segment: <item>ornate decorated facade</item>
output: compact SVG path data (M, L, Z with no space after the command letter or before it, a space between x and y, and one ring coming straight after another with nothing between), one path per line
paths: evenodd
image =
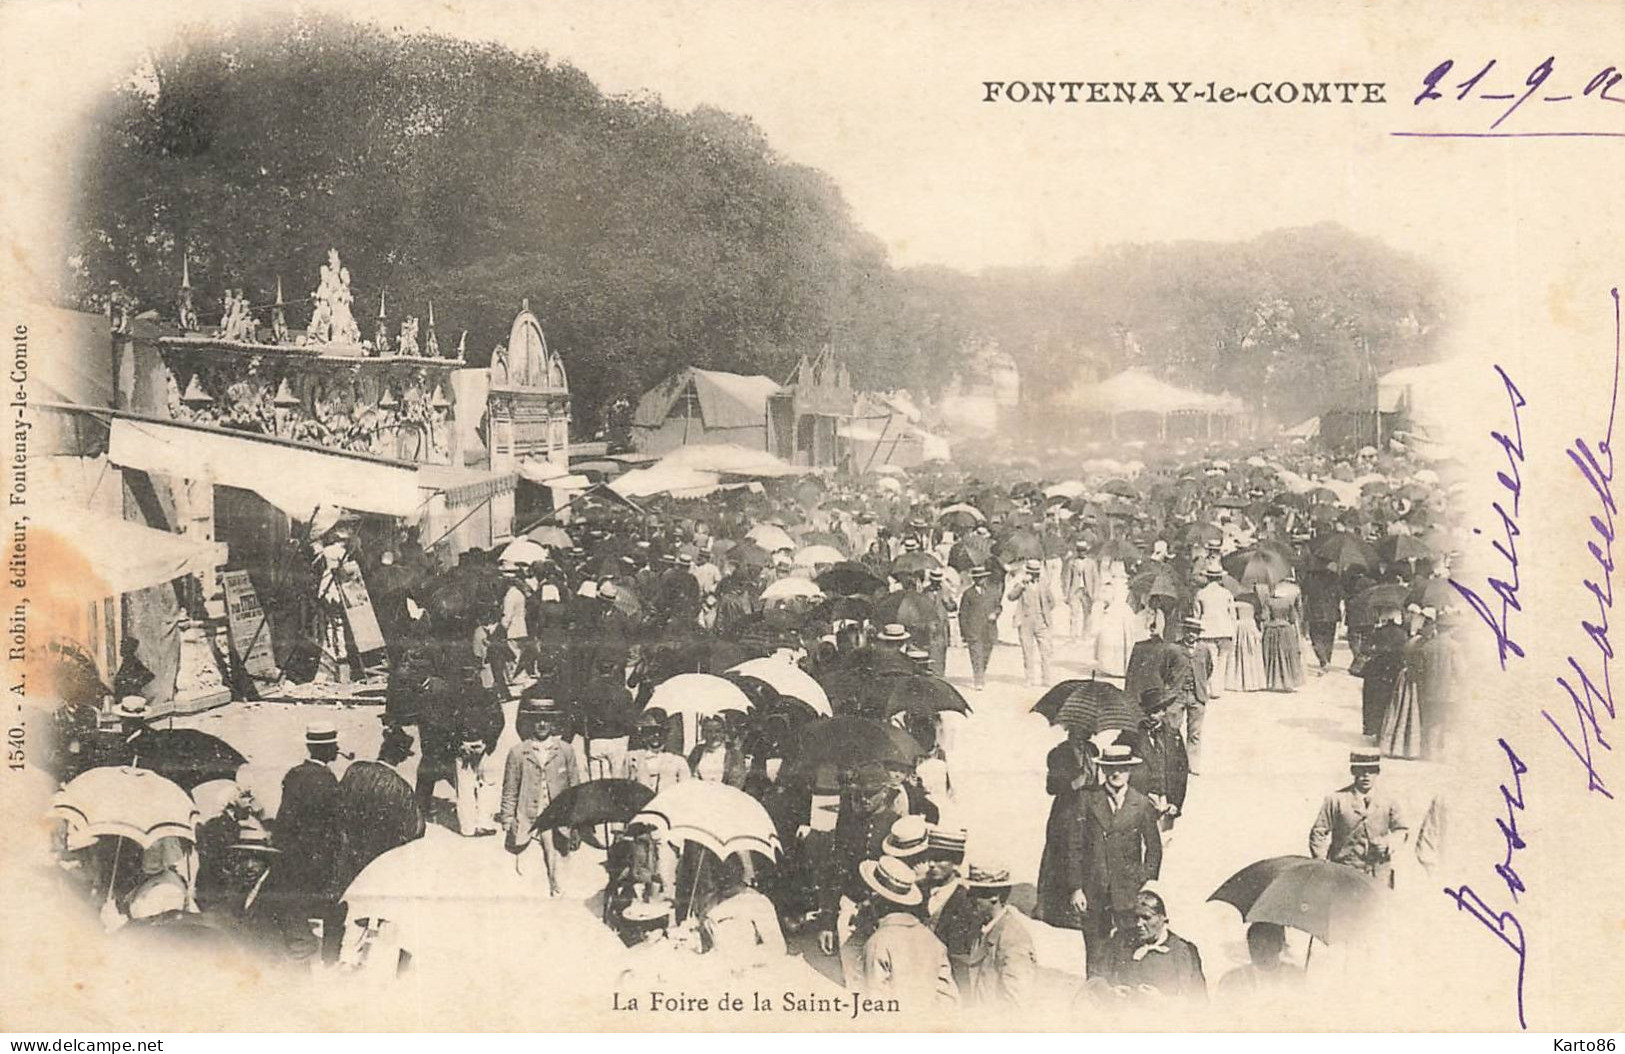
M494 349L490 367L487 409L487 442L493 471L509 471L529 457L567 464L571 408L567 374L561 358L548 349L540 324L525 300L511 327L508 341Z

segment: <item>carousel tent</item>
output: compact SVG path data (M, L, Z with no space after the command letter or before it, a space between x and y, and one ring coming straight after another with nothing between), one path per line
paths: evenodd
M1205 437L1229 434L1235 422L1248 412L1240 399L1227 393L1217 394L1182 388L1138 369L1129 369L1096 384L1083 384L1074 387L1059 398L1059 404L1070 410L1107 419L1111 433L1116 436L1122 417L1133 415L1155 419L1157 438L1168 438L1168 419L1176 418L1189 422L1182 431Z
M1398 415L1408 423L1411 431L1421 430L1438 440L1441 414L1444 408L1460 397L1462 377L1470 375L1455 360L1439 362L1397 369L1379 377L1377 384L1377 402L1380 413Z

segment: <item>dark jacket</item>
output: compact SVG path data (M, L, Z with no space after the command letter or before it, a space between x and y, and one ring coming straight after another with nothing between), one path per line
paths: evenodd
M1337 623L1341 618L1342 585L1335 571L1323 569L1309 572L1303 583L1305 623Z
M997 636L997 622L1001 609L1000 594L985 584L978 584L970 587L960 596L959 603L958 620L962 636L967 642L974 641L995 644Z
M1156 812L1144 794L1127 786L1122 806L1113 813L1104 787L1090 788L1084 792L1083 821L1076 829L1069 862L1074 887L1083 889L1091 911L1109 908L1118 911L1132 910L1135 896L1147 881L1159 877L1162 858L1162 847Z
M1139 753L1144 763L1132 770L1129 786L1147 795L1154 793L1162 795L1182 811L1187 791L1189 772L1187 749L1182 735L1177 728L1170 728L1158 722L1150 728L1141 727L1139 743Z
M342 846L342 836L338 821L338 781L329 767L309 758L289 770L282 781L282 795L273 833L273 843L280 851L276 867L287 888L304 895L318 898L334 895Z

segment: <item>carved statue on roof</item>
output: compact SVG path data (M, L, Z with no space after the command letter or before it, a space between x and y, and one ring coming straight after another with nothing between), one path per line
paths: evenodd
M248 301L240 289L232 290L228 288L224 301L224 311L221 330L221 339L238 342L252 342L256 341L257 323L250 312Z
M418 337L419 329L419 321L416 316L408 316L401 324L398 340L397 353L403 356L418 356L420 352Z
M509 364L506 344L498 343L493 350L490 362L490 384L502 386L508 382Z
M360 330L353 314L353 294L350 287L350 273L342 264L337 249L330 249L326 263L321 268L318 288L313 294L315 305L308 334L312 342L357 345L361 342Z

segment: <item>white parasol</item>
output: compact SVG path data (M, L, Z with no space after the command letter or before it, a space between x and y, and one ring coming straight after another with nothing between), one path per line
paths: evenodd
M150 770L128 767L99 767L83 772L53 797L51 814L68 822L70 835L80 839L103 836L128 838L146 849L163 837L177 837L193 843L199 811L191 796L177 784Z
M728 672L755 678L766 683L781 695L800 700L824 716L833 716L833 710L825 690L813 677L789 660L776 657L766 657L749 660L733 667Z
M773 859L779 858L782 849L775 825L761 804L744 792L720 782L694 779L672 785L662 790L631 820L652 825L668 840L674 843L693 843L704 847L723 859L735 853L756 852Z

